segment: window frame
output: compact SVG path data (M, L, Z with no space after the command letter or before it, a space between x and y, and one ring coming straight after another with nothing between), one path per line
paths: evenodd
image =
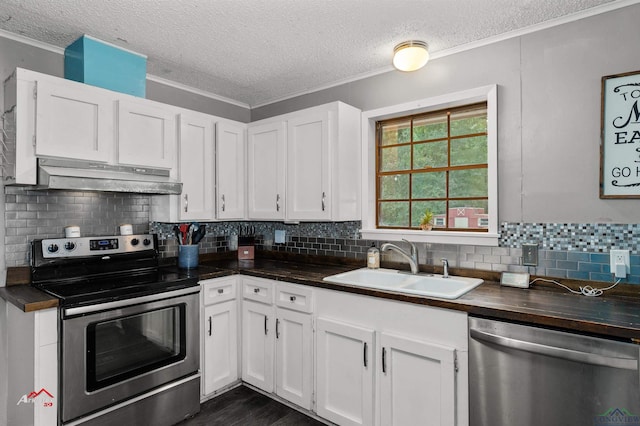
M498 224L497 145L497 84L471 89L363 112L362 117L362 195L361 200L362 222L361 237L366 239L398 241L404 239L414 242L422 242L492 246L498 246L499 235ZM405 229L378 229L376 219L376 148L376 122L385 120L463 106L481 102L487 102L487 148L488 198L489 224L487 232L434 230L428 231Z
M480 200L488 200L488 189L486 195L480 196L466 196L462 197L451 195L451 172L487 169L489 164L485 161L467 164L453 164L455 157L452 157L453 146L456 141L483 136L486 142L487 131L455 135L451 135L451 124L455 116L470 112L483 115L486 121L487 101L443 109L415 115L410 115L377 122L376 133L376 206L377 212L376 229L417 229L418 225L413 225L415 219L413 204L426 201L441 202L446 206L444 214L447 218L452 208L451 205L465 200L474 202ZM413 182L418 176L429 172L444 173L444 196L429 198L414 197ZM406 202L408 207L410 226L380 225L381 203ZM446 143L446 164L439 164L435 166L420 167L415 164L415 153L417 148L431 143L438 144ZM391 176L408 176L408 193L406 198L388 199L381 196L381 179ZM391 150L408 147L410 151L410 164L408 168L403 168L395 170L382 170L383 152L387 150ZM446 123L446 134L429 139L421 140L414 140L414 123L434 119L439 123ZM388 144L383 143L383 128L393 127L399 123L408 125L410 135L409 140ZM464 232L487 232L487 226L472 228L468 226L458 227L449 222L447 226L437 230ZM440 227L433 221L433 227Z

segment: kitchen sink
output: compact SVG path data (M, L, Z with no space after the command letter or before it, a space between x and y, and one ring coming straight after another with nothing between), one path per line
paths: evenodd
M322 280L333 283L344 284L368 288L393 291L412 294L449 299L456 299L483 283L482 279L453 276L445 278L441 275L414 274L390 269L373 269L363 268L326 277Z

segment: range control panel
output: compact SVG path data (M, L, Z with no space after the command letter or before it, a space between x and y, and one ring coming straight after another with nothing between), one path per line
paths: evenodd
M45 239L41 241L43 258L80 257L111 254L127 253L146 250L155 249L154 238L152 234L135 235L96 237L62 238L50 239Z

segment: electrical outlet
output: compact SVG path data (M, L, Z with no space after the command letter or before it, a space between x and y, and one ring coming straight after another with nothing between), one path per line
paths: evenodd
M611 273L615 274L616 268L616 264L624 263L627 276L630 272L630 257L629 250L610 250L610 269Z
M522 244L522 265L527 266L538 266L538 244Z

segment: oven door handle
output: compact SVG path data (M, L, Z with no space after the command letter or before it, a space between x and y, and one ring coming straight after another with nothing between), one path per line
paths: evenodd
M139 304L157 301L190 294L197 294L200 290L200 285L190 287L143 296L121 300L110 302L101 303L85 306L66 308L63 309L63 318L96 312L114 309Z

